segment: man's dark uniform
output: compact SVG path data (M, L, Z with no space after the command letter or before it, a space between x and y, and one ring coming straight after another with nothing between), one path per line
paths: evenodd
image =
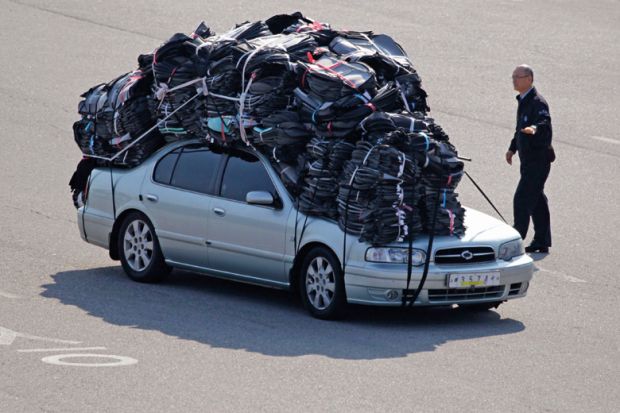
M531 215L533 221L535 234L531 245L539 247L551 247L550 217L547 198L544 193L544 186L550 171L549 147L552 141L552 128L548 105L542 95L533 88L522 98L517 95L518 105L516 131L510 145L510 151L519 153L521 177L514 196L514 227L521 235L524 240L528 230ZM536 126L536 132L532 135L525 134L520 130L528 126Z

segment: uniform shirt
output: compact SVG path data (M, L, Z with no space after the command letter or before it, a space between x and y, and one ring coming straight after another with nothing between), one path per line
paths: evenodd
M551 119L548 105L545 99L537 92L536 88L531 88L522 98L519 94L516 98L519 102L518 106L515 133L510 145L509 150L513 152L519 152L519 156L521 163L534 162L548 162L548 152L547 148L551 145L552 139L552 132ZM525 134L520 130L528 126L536 126L536 133L532 135Z

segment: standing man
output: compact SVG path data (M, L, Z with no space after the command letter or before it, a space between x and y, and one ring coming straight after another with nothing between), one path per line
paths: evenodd
M513 206L514 214L514 227L524 240L527 233L531 216L533 221L535 234L531 245L525 248L525 252L535 252L548 253L551 242L550 215L547 198L544 193L544 186L550 171L550 167L553 160L550 155L552 136L551 120L547 103L533 85L534 74L532 69L526 65L520 65L513 70L512 78L514 89L520 93L517 97L518 105L515 133L505 157L508 164L512 166L512 158L518 151L520 162L520 173L521 177L514 196Z

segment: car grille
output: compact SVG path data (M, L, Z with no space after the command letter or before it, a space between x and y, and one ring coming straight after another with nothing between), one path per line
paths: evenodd
M506 286L495 286L479 288L464 288L442 289L428 289L428 296L429 302L449 302L453 301L476 300L490 298L496 298L501 297Z
M492 261L495 259L495 255L494 250L490 247L461 247L457 248L443 249L437 251L435 254L435 264L465 264Z

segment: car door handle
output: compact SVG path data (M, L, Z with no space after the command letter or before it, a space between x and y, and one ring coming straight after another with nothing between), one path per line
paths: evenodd
M224 209L220 208L213 208L213 212L217 215L221 216L225 216L226 213Z
M158 197L155 195L151 194L147 194L146 197L146 199L152 202L158 202Z

